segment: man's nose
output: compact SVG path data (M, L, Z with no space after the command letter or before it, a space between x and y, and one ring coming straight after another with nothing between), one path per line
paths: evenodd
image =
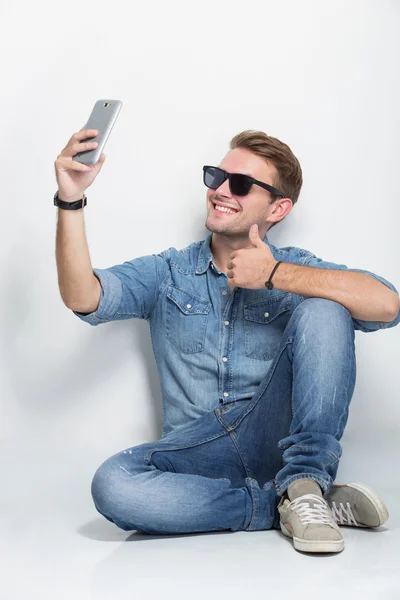
M227 178L217 189L215 193L218 195L226 197L230 197L231 195L229 185L229 181Z

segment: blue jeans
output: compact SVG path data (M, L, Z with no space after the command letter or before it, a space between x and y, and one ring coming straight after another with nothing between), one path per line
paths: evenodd
M127 449L106 460L95 473L92 484L92 494L97 511L124 530L138 530L152 534L163 534L231 530L259 530L279 527L278 502L290 484L298 478L311 478L319 484L325 496L329 493L336 475L342 450L339 442L347 422L349 406L355 388L356 368L353 322L349 311L336 301L309 297L295 308L284 333L279 350L266 376L252 398L219 405L212 411L158 440Z

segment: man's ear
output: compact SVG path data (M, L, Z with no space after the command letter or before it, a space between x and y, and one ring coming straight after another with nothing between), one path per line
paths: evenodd
M289 214L293 207L293 201L289 198L283 198L271 205L273 207L267 219L268 223L276 224L281 221ZM273 221L269 218L274 217Z

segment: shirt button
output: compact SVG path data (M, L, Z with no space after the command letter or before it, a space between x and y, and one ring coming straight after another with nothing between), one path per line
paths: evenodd
M225 326L229 325L229 321L224 321L224 325L227 325Z
M225 397L227 397L229 394L226 392L224 392L223 395Z
M191 308L191 304L187 304L186 306L189 310Z
M266 311L264 314L264 317L268 317L269 315L268 311L267 313Z
M227 293L226 289L225 291L224 289L222 292L223 295L226 295Z
M225 363L226 362L228 361L227 357L223 357L222 359Z

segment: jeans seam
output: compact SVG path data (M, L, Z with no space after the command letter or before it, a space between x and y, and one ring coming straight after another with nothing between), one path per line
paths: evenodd
M228 433L235 447L241 461L245 470L246 476L249 477L253 477L253 476L248 466L244 456L241 451L240 448L237 438L237 437L234 431Z
M321 448L317 446L292 444L294 445L288 446L284 449L293 448L297 448L305 450L317 450L323 452L327 454L333 459L332 462L327 465L328 466L340 460L340 457L339 457L332 452L332 451Z
M145 464L149 463L145 461L150 461L153 453L159 451L163 451L180 450L198 446L209 441L213 440L226 435L226 431L207 438L203 439L199 441L199 440L189 444L185 444L172 447L163 447L163 443L162 440L158 440L162 445L158 448L152 448L148 451L144 457ZM154 443L157 444L157 442Z
M313 474L308 474L304 473L299 475L293 475L287 478L281 485L276 487L278 494L282 495L282 491L284 487L287 489L291 483L299 479L305 478L314 480L322 487L323 491L326 491L328 487L327 483L323 479L317 475Z
M291 403L292 417L292 421L294 417L294 387L293 383L295 379L294 368L294 364L292 361L292 377L291 396ZM290 431L289 429L289 433L291 433Z
M253 479L249 477L249 480L252 492L253 510L252 518L248 527L248 529L251 529L253 525L256 518L257 510L257 504L256 495L254 489L255 489L253 485Z

